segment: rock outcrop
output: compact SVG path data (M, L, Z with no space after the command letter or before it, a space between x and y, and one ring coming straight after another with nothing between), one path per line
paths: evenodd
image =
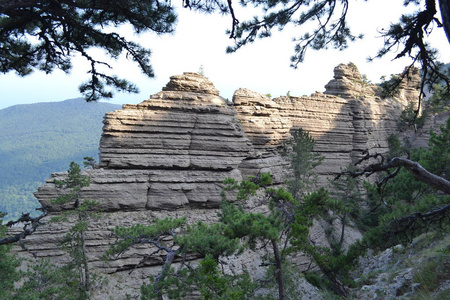
M399 244L375 255L371 249L364 257L359 258L358 266L353 270L351 275L355 282L357 287L351 291L351 299L381 299L385 300L404 299L413 299L418 295L426 295L425 299L447 299L449 292L450 276L448 272L448 255L443 255L441 250L450 248L450 239L448 234L444 235L438 239L432 234L426 233L417 237L406 247Z
M222 182L227 177L242 179L238 166L252 152L252 146L235 116L236 112L219 97L217 91L211 83L197 74L186 73L181 76L173 76L163 91L136 105L124 105L123 109L105 114L103 134L100 143L100 157L99 168L89 171L91 185L84 190L84 197L98 200L101 211L123 211L175 209L181 207L196 207L217 208L221 200L220 193L223 187ZM52 210L58 210L62 207L51 205L50 200L58 196L58 191L54 188L53 180L65 175L56 173L36 194L36 198Z
M331 95L337 96L346 99L353 99L357 98L375 96L376 94L377 87L366 82L362 77L359 71L356 66L350 63L349 65L341 64L334 68L334 77L325 87L326 90L325 93Z
M126 226L168 216L177 217L186 216L189 222L203 221L212 222L216 220L223 180L229 176L238 180L259 172L272 172L276 184L281 184L287 178L289 162L286 156L282 155L291 141L290 130L300 127L310 132L316 141L315 150L326 158L317 170L320 185L328 184L327 178L334 176L343 168L359 159L364 151L387 152L386 137L395 130L398 117L404 105L404 101L386 101L376 96L374 88L365 84L353 66L341 65L335 68L335 77L326 87L325 93L316 93L308 97L282 97L271 99L261 94L244 89L236 90L231 105L221 98L213 84L199 74L189 73L172 77L163 91L136 105L124 105L122 109L105 114L103 134L100 141L100 160L97 168L85 171L91 178L91 185L82 191L83 198L97 200L102 213L102 219L91 222L87 236L87 247L91 264L98 272L115 275L108 276L111 292L119 284L131 294L139 290L139 286L160 266L163 258L156 256L130 274L126 271L135 266L146 254L138 250L125 253L118 259L107 263L102 260L102 255L113 240L108 231L116 225ZM36 233L27 239L27 248L43 257L63 257L57 246L58 241L67 229L67 224L51 224L40 227ZM35 194L38 199L53 214L58 214L64 207L53 205L50 201L62 193L55 186L55 180L64 178L66 173L55 173Z
M324 162L316 170L319 175L319 185L327 185L327 179L338 173L349 164L354 163L362 157L364 152L386 153L388 150L387 137L396 131L399 114L410 101L415 101L412 85L404 83L400 92L404 97L391 101L376 96L377 87L364 82L358 70L352 65L341 64L334 69L335 76L327 85L324 93L317 92L308 97L280 97L272 99L260 94L244 89L236 91L233 100L238 117L247 135L259 155L257 159L248 159L241 165L241 169L246 175L262 170L270 170L274 175L283 174L278 170L285 170L286 160L280 155L290 138L290 131L294 128L302 128L307 131L315 138L316 144L315 150L325 157ZM411 84L417 88L416 80L410 80ZM415 97L419 97L416 89Z

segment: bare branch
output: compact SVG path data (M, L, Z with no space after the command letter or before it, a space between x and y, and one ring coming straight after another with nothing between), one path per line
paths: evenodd
M336 176L335 180L339 178L342 175L348 175L354 177L365 175L367 177L378 172L387 172L390 173L377 184L380 185L386 183L390 179L394 177L398 174L400 168L403 167L417 180L421 181L436 189L450 195L450 181L449 181L442 177L432 173L427 170L418 163L407 158L395 157L386 163L381 162L369 165L362 170L354 172L347 171L341 173ZM379 154L370 155L368 154L355 164L355 165L370 158L379 156L383 156ZM396 167L396 171L392 173L389 170Z
M230 33L229 38L235 38L235 33L236 27L239 23L238 19L236 18L232 4L232 0L227 0L228 7L231 15L232 21L232 28Z
M38 227L43 224L41 221L48 213L46 209L42 207L43 214L35 218L31 217L29 213L23 214L18 220L14 221L9 221L5 226L10 227L17 224L23 224L23 231L14 235L9 236L0 239L0 245L4 245L13 243L20 242L28 236L35 232ZM24 250L28 250L23 246Z
M425 213L415 212L407 216L397 219L393 220L387 227L388 228L385 232L387 238L394 237L400 235L406 235L409 240L408 234L427 227L434 223L438 223L447 218L449 218L450 208L450 203L441 207L435 209L431 211Z

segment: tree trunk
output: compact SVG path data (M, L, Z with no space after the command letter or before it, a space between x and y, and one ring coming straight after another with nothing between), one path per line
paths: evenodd
M397 167L401 166L406 168L412 175L416 179L424 182L430 186L439 190L447 194L450 194L450 182L444 178L433 174L424 168L418 163L405 158L400 158L396 157L398 158L393 158L390 162L383 166L392 167Z
M85 236L85 232L84 230L80 230L77 234L78 234L79 243L77 246L81 251L79 259L81 265L79 266L81 274L81 280L83 288L86 293L89 291L90 287L90 281L87 251L86 249ZM84 222L86 222L87 216L86 217L86 212L80 211L78 209L78 224L80 224ZM77 195L77 201L80 199L78 193Z
M388 162L384 164L373 164L366 167L362 171L354 172L346 172L353 177L370 174L383 171L388 171L392 168L404 167L415 179L423 182L430 186L447 194L450 194L450 181L449 181L443 177L441 177L430 172L423 167L418 163L409 159L405 158L398 157L394 157Z
M345 213L341 219L342 224L341 231L341 235L339 243L339 247L342 247L342 245L344 241L345 229L346 215Z
M85 241L85 237L84 232L81 232L82 252L83 274L84 272L84 287L86 291L89 291L90 289L90 277L87 252L86 247Z
M179 249L178 250L174 250L168 251L161 271L156 277L153 286L154 288L154 292L157 296L158 300L163 300L163 297L162 292L159 286L158 286L161 281L164 277L166 275L165 272L170 269L170 265L171 266L174 259L178 253Z
M282 263L282 259L279 250L277 242L275 240L271 240L272 245L274 253L276 265L276 270L275 272L277 284L278 284L279 300L284 300L285 298L285 292L284 279Z
M441 12L442 21L443 27L447 37L449 43L450 45L450 0L439 0L439 5Z

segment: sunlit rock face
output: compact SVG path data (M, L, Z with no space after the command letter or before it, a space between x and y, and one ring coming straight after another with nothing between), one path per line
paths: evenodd
M316 142L315 151L324 156L324 162L315 170L319 176L318 186L328 185L328 179L333 177L348 165L357 161L368 151L372 153L384 153L388 151L387 137L396 131L399 115L406 105L412 101L416 102L418 98L417 84L418 74L414 73L402 82L399 88L399 98L394 100L390 99L381 99L378 95L378 87L365 81L355 66L351 64L340 64L334 70L334 77L325 87L325 93L317 92L308 97L281 97L270 99L266 96L244 89L240 89L235 92L233 100L237 114L246 134L259 155L257 158L244 161L240 169L246 174L252 174L261 169L269 171L282 182L282 176L286 176L285 167L287 162L282 155L291 140L290 131L296 128L301 128L307 131L314 137Z
M124 105L123 109L105 114L103 132L100 142L100 157L99 168L87 171L91 179L91 185L85 189L84 197L96 199L102 211L160 209L173 209L185 206L218 207L221 199L220 194L223 187L222 181L228 177L242 179L238 166L249 155L253 148L235 116L236 112L219 95L213 84L203 77L192 73L185 73L179 76L173 76L163 91L136 105ZM56 197L52 178L48 183L40 188L36 195L43 204L48 205L54 210L60 209L49 204L49 200ZM56 179L64 174L54 174Z
M90 263L96 272L115 275L108 276L109 284L104 286L104 293L97 299L104 299L105 293L116 296L120 293L138 294L140 285L147 282L148 275L159 272L163 257L159 254L147 260L129 274L148 252L146 247L134 249L107 263L101 257L114 239L108 230L116 226L128 226L138 223L146 224L156 218L173 217L186 217L189 222L216 222L224 179L230 177L238 180L263 172L271 172L275 184L282 184L289 176L289 152L292 139L290 133L294 128L303 128L316 139L315 151L326 158L317 169L318 185L329 185L328 181L348 165L358 160L365 151L383 153L387 151L386 137L395 130L398 116L408 100L415 95L417 83L412 81L402 86L402 99L393 101L377 98L375 87L364 83L359 72L349 65L340 65L334 69L335 74L323 93L316 93L308 97L280 97L272 99L253 91L242 89L236 91L231 104L227 103L208 79L195 73L186 73L172 77L163 90L137 105L124 105L122 109L105 114L103 132L100 142L100 160L96 168L83 171L91 178L91 185L82 190L82 198L98 200L102 218L91 221L86 237ZM58 242L69 227L69 223L41 225L36 233L26 239L27 247L41 257L50 257L54 260L64 260L63 252L58 248ZM65 192L55 187L55 179L65 179L66 173L54 173L34 195L54 216L71 206L62 207L52 204L50 200ZM312 231L319 244L327 244L325 235L319 224ZM231 265L241 268L257 268L250 258L235 262ZM346 245L361 236L357 232L347 235ZM298 266L310 264L303 258L299 258ZM251 274L263 274L262 270L252 270ZM114 285L122 286L119 293Z
M366 97L375 95L377 89L375 85L372 85L365 81L356 67L352 64L340 64L334 68L334 76L325 87L326 91L324 92L327 94L336 96L347 99L351 99L358 98L364 96Z
M355 66L341 64L334 69L334 78L327 84L325 93L317 92L308 97L280 97L272 99L256 92L241 88L234 93L232 105L227 103L208 79L196 73L186 73L172 77L163 90L137 105L124 105L122 109L105 114L103 132L100 142L100 160L97 168L85 171L91 178L91 185L83 190L83 197L96 199L102 211L121 211L177 209L183 207L217 208L221 200L222 181L228 177L240 179L263 172L269 172L273 175L275 183L283 183L289 175L288 154L292 140L290 132L296 128L301 128L309 132L316 140L315 150L326 158L316 171L319 176L319 185L326 185L329 178L339 173L341 169L361 158L363 152L387 152L387 137L395 131L398 117L408 99L414 99L418 75L414 73L407 82L401 84L400 100L383 100L376 96L376 88L364 82ZM64 179L65 173L56 173L36 192L36 197L52 211L58 211L65 208L51 205L50 200L58 196L60 191L54 187L54 179Z

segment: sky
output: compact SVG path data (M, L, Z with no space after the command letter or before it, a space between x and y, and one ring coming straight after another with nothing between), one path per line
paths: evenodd
M121 104L131 104L140 103L163 89L171 76L189 72L198 72L202 66L204 73L214 84L224 98L231 99L235 89L246 88L264 94L270 94L274 97L289 94L293 96L309 95L317 91L324 91L324 86L333 76L333 68L341 63L353 62L368 79L375 83L380 81L380 76L400 73L411 60L405 59L392 61L394 53L389 54L384 58L368 63L367 56L374 56L383 43L378 31L397 21L400 15L404 12L403 1L381 0L372 1L352 0L350 4L347 20L354 34L364 33L364 39L350 44L348 49L341 51L331 49L318 51L308 50L305 60L297 69L290 68L290 58L293 53L294 45L291 38L302 32L297 28L287 28L281 32L275 32L270 38L259 40L231 54L226 54L226 47L234 44L225 32L231 26L231 17L216 14L206 15L184 9L178 9L179 18L174 34L158 36L152 33L148 33L132 38L152 50L151 63L156 74L156 78L149 78L143 75L135 64L123 58L113 62L114 73L135 83L140 90L140 94L116 93L113 99L106 102ZM11 72L6 74L0 74L0 109L17 104L57 101L80 97L78 86L88 78L89 65L82 59L75 57L73 70L68 75L58 70L48 75L37 71L27 77L20 77ZM435 28L429 38L432 45L440 51L440 60L446 63L450 62L450 46L442 29ZM247 10L236 9L237 18L243 20L250 15ZM131 37L129 28L123 27L120 32Z

